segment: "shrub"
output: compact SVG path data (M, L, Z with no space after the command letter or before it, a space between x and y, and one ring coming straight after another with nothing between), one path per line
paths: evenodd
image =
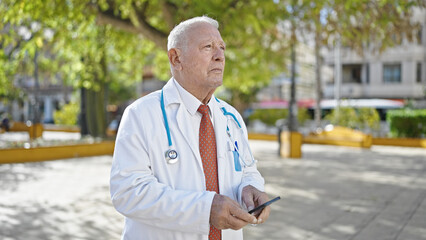
M326 120L330 121L331 124L336 125L342 126L350 128L356 128L357 124L357 114L354 108L346 107L340 107L339 112L334 109L327 115L323 118Z
M364 107L366 108L361 108L357 109L358 121L359 127L361 130L365 130L369 129L374 130L380 130L380 118L379 114L375 108L370 108Z
M390 129L390 136L393 137L413 137L411 138L426 137L426 109L420 109L416 110L410 109L401 109L399 110L391 110L387 112L387 121L389 125Z
M68 125L72 126L77 124L78 116L80 109L79 105L76 103L71 102L71 103L62 106L61 110L57 111L55 111L53 116L55 124L64 125Z
M339 115L335 109L332 110L331 113L325 116L325 120L329 120L332 124L346 127L354 129L358 129L366 131L375 130L380 130L380 118L378 113L376 109L372 108L360 108L356 109L351 107L340 107Z
M249 116L249 120L259 120L265 124L269 126L275 126L277 120L282 119L286 119L288 116L288 109L255 109L253 113ZM298 112L297 117L300 124L302 124L307 120L310 118L310 117L306 108L298 108Z

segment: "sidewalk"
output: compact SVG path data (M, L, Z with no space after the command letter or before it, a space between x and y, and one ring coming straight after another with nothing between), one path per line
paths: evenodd
M256 158L261 159L259 167L267 182L266 191L272 196L280 195L283 199L272 206L272 214L268 222L255 228L249 227L245 229L246 236L251 239L323 240L327 239L344 240L380 240L384 239L407 240L421 240L426 238L426 150L419 148L409 148L374 146L370 149L315 145L303 145L303 158L299 160L279 159L275 156L276 145L270 143L252 142Z
M259 161L258 166L266 181L266 191L272 197L279 195L282 199L271 206L272 210L270 218L264 225L244 227L245 239L329 240L379 240L383 239L408 240L426 240L426 149L412 148L374 146L370 149L364 149L319 145L303 145L303 159L281 159L277 156L278 146L276 142L258 141L250 141L255 156ZM83 239L119 239L123 224L123 219L112 207L109 197L109 172L111 161L111 156L95 157L36 163L0 165L0 239L8 240Z

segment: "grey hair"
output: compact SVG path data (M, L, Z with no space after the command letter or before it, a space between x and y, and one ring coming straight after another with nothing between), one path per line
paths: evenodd
M218 29L219 27L219 23L215 20L209 17L205 16L200 16L202 17L196 17L183 21L173 28L168 37L167 50L181 46L185 43L186 39L186 31L191 28L194 24L203 22L211 24L213 26Z

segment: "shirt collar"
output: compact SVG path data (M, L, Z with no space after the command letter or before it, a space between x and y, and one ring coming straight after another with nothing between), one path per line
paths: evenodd
M190 114L193 115L196 113L201 103L198 99L186 90L174 79L174 82L177 89L184 105Z
M173 78L174 83L178 91L184 105L190 114L193 115L196 113L199 107L203 103L190 93L186 90ZM210 113L211 117L212 115L212 110L214 106L214 101L211 100L215 97L214 96L213 94L208 104Z

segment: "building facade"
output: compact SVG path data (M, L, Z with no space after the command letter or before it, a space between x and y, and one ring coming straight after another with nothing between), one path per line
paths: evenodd
M349 48L340 48L342 69L341 74L341 79L340 98L387 98L410 99L420 100L425 99L426 93L426 10L415 10L413 18L414 22L420 23L421 27L414 42L410 42L403 40L400 45L387 49L381 53L367 51L361 56ZM334 77L325 79L324 98L334 98L335 92ZM335 60L334 51L330 51L325 57L325 63L330 66L334 66Z

